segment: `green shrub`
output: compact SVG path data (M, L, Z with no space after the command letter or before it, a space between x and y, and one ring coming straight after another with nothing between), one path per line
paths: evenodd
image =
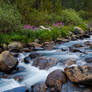
M83 23L77 26L81 27L84 31L88 31L88 26L87 28L86 24L83 24Z
M61 18L62 16L62 21L66 24L75 24L73 25L77 24L81 24L82 23L82 19L81 19L76 11L72 9L66 9L62 11L62 15Z
M11 5L12 4L5 4L5 3L1 6L0 7L0 29L1 27L0 31L6 31L4 32L9 31L15 31L19 29L20 29L21 25L21 16L16 7Z
M92 16L92 14L90 12L81 10L77 13L79 13L79 16L85 20L87 20L91 18Z
M54 41L58 39L57 38L61 37L61 28L56 28L54 27L51 31L52 40Z
M73 26L65 26L61 28L61 37L68 37L69 36L69 32L73 32Z
M40 43L45 42L51 41L52 39L51 32L47 30L38 30L37 34L38 36L37 37L40 41Z

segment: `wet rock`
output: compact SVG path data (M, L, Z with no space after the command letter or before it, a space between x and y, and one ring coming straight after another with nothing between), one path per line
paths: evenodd
M21 76L17 75L19 76L15 76L12 78L20 82L24 79L24 77L20 75Z
M30 48L22 48L22 52L31 52L33 50Z
M85 61L88 63L92 63L92 57L89 57L85 58Z
M31 42L33 43L29 43L28 46L31 47L35 47L33 48L39 47L43 46L42 45L36 42Z
M51 67L56 65L58 61L56 58L48 57L42 56L37 58L36 58L33 63L32 65L36 67L39 67L41 69L47 69Z
M3 92L29 92L27 88L25 87L19 87L17 88L16 88L9 90Z
M57 37L56 43L59 44L67 42L69 42L70 39L58 38Z
M28 64L29 63L31 62L31 58L29 56L24 58L24 63Z
M35 59L36 57L40 56L40 54L36 52L31 52L29 56L31 59Z
M71 46L77 48L82 48L83 46L79 43L75 44Z
M77 52L81 53L83 52L79 49L74 47L69 47L70 52Z
M73 66L65 68L65 70L64 70L67 76L70 80L71 82L78 83L85 85L92 85L92 64L85 64L87 65L77 66Z
M81 35L79 34L83 35L84 34L84 30L82 28L78 27L74 27L74 31L73 31L75 35Z
M60 92L61 89L63 84L66 83L67 79L65 74L63 73L65 72L61 72L63 71L58 69L49 74L46 80L46 84L49 89L50 92Z
M9 72L13 70L17 65L18 63L17 59L13 56L11 54L9 51L5 51L1 53L0 56L0 71L3 72Z
M51 42L45 42L42 44L42 48L46 49L47 50L51 50L55 47L55 43L53 41Z
M84 41L85 46L87 46L91 45L91 42L90 41L86 41L85 43Z
M63 62L65 62L65 66L70 66L74 64L76 64L76 60L74 59L69 59L65 61Z
M14 57L18 57L20 55L17 53L11 53Z
M83 38L90 38L90 35L89 34L85 34L84 33Z
M64 48L64 47L60 50L65 51L69 50L67 49L69 48Z
M47 87L45 83L39 83L35 84L34 87L33 85L31 89L32 91L30 92L47 92Z

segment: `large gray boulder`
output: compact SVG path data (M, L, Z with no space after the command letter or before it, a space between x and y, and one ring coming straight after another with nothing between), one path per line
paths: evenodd
M5 51L1 53L0 56L0 71L3 72L10 72L12 69L16 67L18 63L17 59L13 56L11 54L9 51Z
M34 61L32 65L36 67L39 67L41 69L47 69L56 65L58 61L56 58L49 57L41 56L42 57L37 57Z

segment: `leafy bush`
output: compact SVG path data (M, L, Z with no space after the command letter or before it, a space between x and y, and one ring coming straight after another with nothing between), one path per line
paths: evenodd
M77 26L81 27L84 31L88 31L88 26L87 28L86 24L83 24L83 23Z
M72 9L66 9L62 11L62 15L61 18L62 16L62 21L67 24L81 24L82 23L82 19L81 19L76 11Z
M47 30L38 30L37 35L37 37L40 41L40 43L45 42L51 41L52 39L51 32Z
M1 6L0 7L0 27L1 27L0 31L6 31L4 32L11 31L15 31L19 29L20 29L21 25L21 16L16 7L11 5L12 4L5 4L5 3Z
M87 20L91 18L92 16L92 14L90 12L81 10L77 13L79 13L79 16L85 20Z

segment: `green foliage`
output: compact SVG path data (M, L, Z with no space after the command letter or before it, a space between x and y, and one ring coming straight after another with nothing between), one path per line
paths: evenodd
M81 27L84 31L88 31L88 27L84 24L83 23L77 26Z
M76 11L72 9L66 9L62 11L62 15L61 18L62 16L62 21L66 23L67 24L72 24L76 25L77 24L81 24L82 23L82 19L81 19Z
M21 25L21 16L16 7L9 4L2 3L4 4L1 6L0 7L0 27L1 27L0 31L15 31L19 29L20 29Z

